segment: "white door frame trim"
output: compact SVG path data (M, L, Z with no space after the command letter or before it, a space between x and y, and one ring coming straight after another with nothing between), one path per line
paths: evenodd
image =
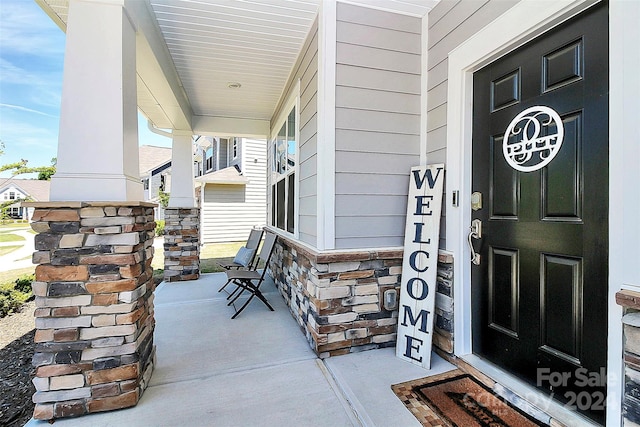
M472 192L471 179L473 72L522 45L596 3L596 0L560 0L544 3L544 7L538 2L524 0L514 6L451 52L448 57L447 154L446 158L447 172L445 199L448 203L446 221L446 235L447 249L456 255L454 270L454 353L460 357L472 354L471 291L471 270L470 253L466 239L471 219L470 196ZM610 381L608 387L609 405L607 409L607 425L619 425L621 416L621 385L619 381ZM611 353L622 346L621 337L609 337L609 354L608 367L611 372L622 372L621 351L614 358ZM451 193L459 190L459 207L451 206ZM616 326L620 329L620 318Z

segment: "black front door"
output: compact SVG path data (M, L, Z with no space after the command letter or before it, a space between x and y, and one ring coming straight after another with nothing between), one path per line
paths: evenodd
M567 405L600 422L604 422L605 372L607 348L608 216L608 10L606 4L591 9L480 70L474 74L473 134L473 191L477 193L472 218L482 221L482 237L474 243L480 250L480 264L472 267L473 351L542 390Z

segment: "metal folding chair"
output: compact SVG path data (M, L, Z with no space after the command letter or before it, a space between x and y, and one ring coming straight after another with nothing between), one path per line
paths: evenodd
M251 270L257 268L257 258L258 248L263 234L263 230L255 228L250 231L249 236L245 245L244 248L248 249L253 251L250 261L246 265L235 261L230 262L226 263L217 263L226 270L238 269L246 269ZM230 282L229 280L217 291L219 292L223 291Z
M264 241L258 257L258 262L255 263L256 269L250 270L229 270L226 272L228 280L227 283L233 283L238 287L231 294L228 299L231 299L228 305L233 305L235 309L235 303L242 294L246 292L250 293L249 297L239 309L238 308L232 317L234 320L246 307L251 301L255 297L262 301L271 311L275 311L266 298L259 289L265 278L267 268L275 246L277 235L267 231L265 235ZM261 273L257 270L257 266L260 261L264 261L264 267Z

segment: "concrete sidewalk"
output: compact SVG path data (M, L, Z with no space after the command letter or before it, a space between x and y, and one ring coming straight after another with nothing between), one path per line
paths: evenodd
M5 271L30 267L33 266L32 259L33 252L35 251L34 244L34 234L30 232L30 228L11 230L10 234L14 234L24 237L25 241L6 242L1 245L7 246L21 246L21 248L0 257L0 271Z
M427 371L395 358L393 349L375 350L331 358L324 361L317 359L273 283L265 283L266 296L276 311L271 313L259 300L254 300L237 319L231 320L232 308L226 306L225 294L216 292L225 279L224 273L204 274L198 281L163 283L157 288L155 301L157 365L149 386L136 407L77 418L55 420L58 426L299 426L421 426L391 390L389 385L451 370L453 366L434 355L432 369ZM32 420L26 425L44 427L49 423Z

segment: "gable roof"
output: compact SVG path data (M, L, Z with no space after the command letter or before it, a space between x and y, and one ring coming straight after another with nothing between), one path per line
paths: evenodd
M235 184L246 185L249 181L246 177L242 175L236 167L232 166L226 168L203 175L195 178L195 182L200 182L214 184Z
M167 147L162 147L147 145L143 145L139 147L139 171L141 176L145 175L151 171L167 163L172 161L172 149Z
M50 181L39 180L35 179L26 179L8 178L4 180L0 179L0 192L3 192L10 187L14 187L33 198L36 201L49 201L50 189Z

